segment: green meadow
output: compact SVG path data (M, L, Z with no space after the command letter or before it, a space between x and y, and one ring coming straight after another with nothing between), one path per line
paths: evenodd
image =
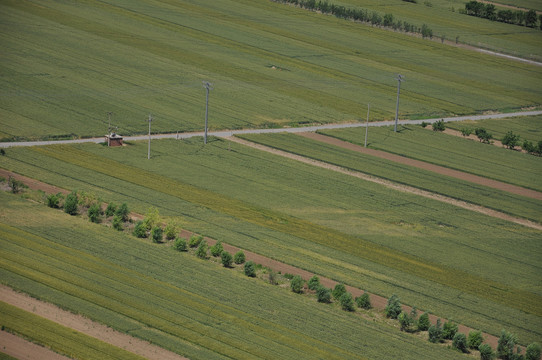
M146 143L140 143L116 149L92 144L8 149L2 166L64 188L90 191L109 201L129 203L133 210L144 213L149 206L156 206L162 215L178 219L185 228L387 297L397 292L404 302L497 335L503 327L515 333L527 343L540 337L541 296L539 262L541 232L413 195L392 191L382 186L323 169L313 167L217 139L204 146L201 139L154 141L152 160L146 160Z
M2 192L3 214L0 226L0 271L2 282L127 333L192 359L277 359L311 359L315 358L348 359L429 359L437 356L442 359L460 359L463 355L400 331L394 326L342 311L330 305L318 304L315 300L243 275L208 261L200 260L189 254L176 252L166 245L157 245L65 214ZM87 341L85 337L7 305L0 304L3 316L2 323L46 344L57 344L61 335L64 349L72 339ZM91 351L82 341L73 351L77 354ZM111 358L124 358L113 352L107 352ZM23 215L29 221L21 222ZM106 358L98 355L90 358Z
M20 1L8 0L0 3L0 39L4 50L0 62L0 140L101 136L108 130L107 112L113 112L112 124L121 135L145 134L148 130L147 116L153 114L152 132L199 131L203 129L205 102L204 80L215 84L210 96L209 122L211 130L256 127L300 126L305 124L356 121L362 118L367 103L371 103L373 120L394 118L398 72L405 76L401 97L401 118L420 118L479 113L489 110L508 111L540 105L542 96L538 81L542 75L542 68L487 55L348 21L265 0L175 1L86 1L77 3ZM452 26L472 19L444 9L436 3L432 8L417 3L416 12ZM393 0L389 5L398 16L411 5L398 0ZM518 46L520 34L511 34L511 41ZM467 26L471 30L479 27L476 22ZM534 46L541 49L539 34ZM487 32L496 33L502 31L491 27Z

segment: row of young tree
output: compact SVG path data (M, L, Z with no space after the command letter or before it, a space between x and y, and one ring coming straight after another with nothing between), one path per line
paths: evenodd
M528 153L534 155L542 156L542 140L535 144L531 141L526 139L522 141L520 136L512 131L508 131L501 140L502 144L509 149L514 149L519 146ZM492 139L494 139L492 134L482 127L478 127L473 129L465 127L460 130L463 137L467 137L474 133L478 137L479 141L490 145ZM440 120L433 123L432 126L433 131L444 131L446 128L444 120ZM426 127L429 123L422 122L422 127Z
M452 348L467 354L472 350L479 350L481 360L490 360L496 358L504 360L539 360L541 355L541 346L537 343L530 344L526 349L525 354L522 354L522 349L517 345L518 341L516 336L504 330L503 329L495 352L489 344L483 343L484 339L481 331L477 330L471 330L468 335L458 332L458 325L452 321L448 321L442 325L441 319L437 319L436 324L431 324L429 317L429 313L425 312L419 317L415 306L410 313L403 311L399 297L394 294L388 300L385 310L385 314L389 318L398 320L402 331L411 332L428 331L428 340L433 343L442 343L448 340L452 340Z
M388 13L383 15L375 11L371 11L364 9L348 8L342 5L336 5L325 0L321 1L311 0L273 0L273 1L292 4L312 11L318 11L324 14L328 14L333 15L339 18L369 23L374 26L380 26L393 29L397 31L401 31L415 33L420 33L424 37L433 38L433 31L425 23L420 27L409 23L405 21L397 20L392 13Z
M489 20L529 27L534 28L539 27L542 31L542 14L538 16L535 10L532 9L528 11L504 9L497 10L496 5L489 3L484 3L473 0L466 3L465 6L465 13L468 15L484 18Z
M464 353L474 350L480 351L480 360L487 360L497 358L505 360L540 360L541 348L538 343L531 343L523 355L516 336L503 329L495 352L490 345L483 343L482 331L473 330L467 335L458 332L458 325L451 321L442 324L439 318L434 326L430 322L429 313L425 312L419 316L415 306L410 313L403 311L399 297L394 294L389 298L384 311L387 317L399 321L401 331L409 332L428 331L428 341L435 343L441 343L447 340L452 340L452 347ZM151 206L142 220L138 221L133 230L133 235L139 238L146 238L150 236L154 243L161 243L163 239L174 240L172 249L186 253L192 247L197 258L208 259L210 255L220 259L223 266L227 268L244 264L243 271L246 276L255 277L258 265L251 261L246 262L246 256L241 250L233 255L225 251L221 241L217 241L213 246L209 247L203 236L195 234L190 237L188 241L179 236L180 227L174 222L163 225L157 209ZM45 203L52 208L63 209L67 214L74 215L86 213L91 222L99 223L103 220L111 220L112 227L121 231L128 229L124 223L133 223L126 202L119 206L109 203L104 211L102 203L94 194L75 191L65 196L61 193L45 195ZM289 279L291 291L300 294L304 292L305 286L316 295L317 301L323 303L338 302L344 311L355 311L356 306L363 309L372 309L370 295L366 292L354 299L343 284L339 283L332 289L321 285L319 278L315 275L306 282L298 275L284 274L285 278ZM275 272L269 270L269 283L277 284ZM8 181L17 188L21 186L22 182Z

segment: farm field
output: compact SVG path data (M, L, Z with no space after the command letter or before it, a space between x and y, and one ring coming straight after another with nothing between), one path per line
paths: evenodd
M188 229L387 297L397 291L404 302L497 335L503 327L515 333L527 343L540 337L540 280L538 256L540 232L409 194L394 192L381 186L277 157L216 138L205 147L199 138L190 140L153 142L153 160L146 161L146 144L138 143L117 150L96 145L63 146L9 149L3 160L3 167L67 188L91 191L109 201L128 202L136 211L144 213L150 204L156 206L163 215L176 217Z
M222 268L217 264L174 251L166 245L154 245L125 234L65 214L2 192L0 198L4 204L0 227L1 254L0 269L3 282L36 296L82 314L118 329L193 359L250 358L321 358L384 359L400 357L406 359L429 359L435 356L444 359L461 359L464 355L401 332L394 326L351 314L329 305L317 304L315 300L245 276L239 272ZM8 308L6 312L9 316L16 309ZM23 213L29 221L21 221Z
M458 199L517 216L533 220L542 223L542 203L538 200L529 198L465 181L438 174L427 170L418 169L411 166L342 148L316 140L308 139L297 135L285 134L261 135L243 135L238 137L257 143L325 162L385 179L447 196L451 198Z
M172 1L90 1L77 3L21 1L7 0L0 3L0 36L5 52L0 59L0 140L101 136L108 128L107 112L113 112L112 122L122 136L147 133L149 112L153 115L152 132L202 131L205 108L205 93L201 81L206 80L214 84L210 97L209 129L235 129L253 127L301 126L305 124L356 121L367 103L371 103L372 119L393 119L398 72L406 77L401 94L401 118L420 118L479 113L489 110L510 111L540 105L542 96L538 80L542 75L542 67L520 63L327 16L265 0ZM478 28L478 20L467 17L456 18L449 10L442 10L450 27L467 20L469 31ZM430 11L441 12L436 0L433 9L418 3L416 9L425 16ZM393 11L410 7L405 1L391 0ZM523 34L510 34L510 41L518 48ZM541 50L539 34L533 46ZM497 28L491 28L489 33L501 33Z
M69 356L77 355L77 359L111 359L144 360L144 358L136 355L123 349L115 347L53 322L0 301L0 312L2 315L2 325L20 335L30 339L51 349L58 353Z
M478 127L484 128L493 135L495 139L501 140L508 131L513 131L515 134L520 135L522 141L526 139L536 144L542 139L542 116L535 116L531 117L523 117L499 119L490 119L471 121L450 122L446 123L446 127L460 131L464 128L471 129L473 130Z
M461 14L459 10L464 10L466 1L460 0L420 0L416 3L411 3L400 0L395 0L383 2L376 0L340 0L341 4L350 7L366 9L384 14L393 14L396 19L420 26L425 23L432 29L436 41L442 41L442 37L452 43L458 42L498 52L535 59L540 61L542 57L540 46L542 39L542 34L539 28L533 29L520 26L496 22ZM540 1L514 1L514 6L523 6L527 8L541 10ZM338 3L333 0L329 3Z
M397 134L392 127L369 128L368 147L447 167L485 177L535 190L542 191L542 185L539 180L542 175L542 164L539 158L531 155L468 140L462 138L428 130L416 125L405 125L398 128ZM364 146L365 129L358 128L345 130L324 130L319 133Z

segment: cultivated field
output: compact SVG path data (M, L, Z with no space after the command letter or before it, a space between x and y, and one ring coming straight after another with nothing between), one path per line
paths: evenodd
M215 83L210 95L210 129L228 129L352 121L362 117L367 103L371 103L372 119L393 119L398 73L405 75L401 96L400 118L419 118L477 113L489 110L505 111L540 105L542 95L538 81L542 76L542 67L524 64L344 20L265 0L179 1L91 1L74 4L60 2L39 3L8 0L0 3L0 35L5 55L1 57L0 139L28 139L69 136L99 136L107 132L107 112L113 111L112 122L123 136L148 132L147 115L153 114L152 132L202 131L205 108L205 95L202 79ZM432 18L440 24L461 27L462 35L481 27L481 20L444 9L444 1L435 1L435 6L430 8L420 3L412 8L415 13ZM483 33L505 33L516 49L532 30L489 22ZM393 0L387 4L397 16L412 5L399 0ZM538 31L532 47L542 49L542 32Z
M437 357L444 359L462 359L459 353L431 344L423 339L399 332L395 327L353 315L330 305L318 304L314 300L245 276L240 273L171 249L164 245L153 245L118 232L20 199L0 192L4 208L0 226L1 260L0 272L4 282L29 293L95 319L118 329L194 359L215 359L230 358L243 359L266 358L302 359L319 357L334 359L387 359L391 358L418 359ZM28 313L18 314L16 309L2 305L10 326L22 326L27 323L15 324L9 319L13 316L29 317ZM70 332L67 338L79 336ZM21 221L23 213L28 221ZM54 325L50 332L59 330Z
M495 334L505 327L529 342L540 337L540 296L538 262L540 232L413 195L391 191L385 187L277 157L217 139L204 146L199 138L186 141L159 141L153 145L153 160L146 161L146 144L136 144L116 150L97 145L62 146L10 149L2 161L5 167L63 187L95 192L110 201L131 203L138 212L144 212L149 205L157 206L164 215L175 216L189 229L238 246L387 297L397 292L404 302Z

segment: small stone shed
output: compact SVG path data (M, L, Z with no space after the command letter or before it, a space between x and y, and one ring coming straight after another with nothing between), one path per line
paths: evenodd
M122 146L123 144L123 137L122 137L115 133L110 133L112 134L106 135L106 139L108 146L114 147L115 146Z

